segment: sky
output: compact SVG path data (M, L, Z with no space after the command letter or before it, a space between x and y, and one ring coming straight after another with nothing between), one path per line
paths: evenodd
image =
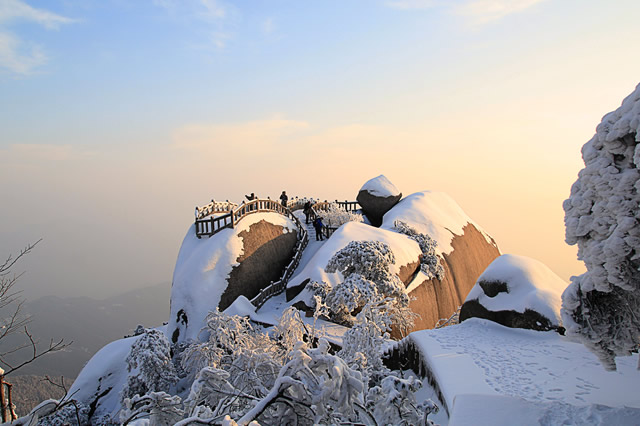
M325 199L354 200L363 183L382 173L405 195L424 190L445 191L497 242L502 252L529 256L546 264L564 280L585 270L573 247L565 245L562 204L583 165L579 149L591 138L603 115L617 108L640 81L639 26L640 2L573 0L354 0L318 1L274 0L234 1L212 0L0 0L0 256L5 257L42 237L43 241L14 271L25 272L18 284L27 299L46 295L108 297L129 289L170 282L180 244L193 220L194 207L214 199L240 201L248 193L275 198L282 192Z

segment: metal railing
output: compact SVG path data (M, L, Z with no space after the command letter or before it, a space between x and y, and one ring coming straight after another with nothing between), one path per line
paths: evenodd
M334 204L348 212L357 211L360 207L357 201L345 201L343 202L335 200L334 202L330 202L326 201L314 203L311 208L312 212L311 216L313 220L319 215L321 215L320 212L329 210L330 206ZM338 226L332 226L331 224L323 225L322 232L323 237L328 238L340 227Z
M195 223L195 231L198 238L205 236L209 237L227 228L233 228L245 217L250 214L264 212L275 212L290 218L296 222L297 219L290 209L283 206L278 202L270 199L264 200L259 199L247 202L243 202L242 204L231 209L228 213L217 216L211 216L207 218L196 218Z
M200 207L196 206L195 213L196 219L203 219L208 216L213 214L217 214L229 212L238 207L237 203L230 202L227 200L223 202L219 201L212 200L209 204Z

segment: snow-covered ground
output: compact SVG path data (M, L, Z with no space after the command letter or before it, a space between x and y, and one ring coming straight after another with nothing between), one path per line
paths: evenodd
M638 370L638 355L618 359L618 372L606 371L595 356L582 345L571 341L553 331L545 332L508 328L487 320L472 318L460 324L436 330L423 330L412 333L410 337L419 347L422 355L437 381L450 412L450 425L557 424L613 424L640 425L640 399L637 394Z

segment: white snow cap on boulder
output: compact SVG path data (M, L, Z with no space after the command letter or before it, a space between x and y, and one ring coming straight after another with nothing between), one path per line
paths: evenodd
M371 179L364 184L360 191L366 191L372 195L382 197L397 196L401 194L399 190L383 175L380 175L376 177Z
M465 303L475 299L488 310L493 312L502 311L515 311L523 314L527 310L535 311L550 320L553 325L557 326L561 324L561 318L560 314L562 293L568 285L545 265L537 260L523 256L508 254L504 254L494 260L481 275L467 297ZM506 283L508 292L499 292L492 297L486 294L482 287L482 283Z

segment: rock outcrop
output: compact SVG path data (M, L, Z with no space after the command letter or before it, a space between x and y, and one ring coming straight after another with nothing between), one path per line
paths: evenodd
M561 322L560 317L561 295L567 285L547 267L538 261L523 256L507 255L502 255L493 262L481 275L462 306L460 314L460 322L472 317L484 318L512 328L522 328L543 331L559 328Z
M260 213L251 214L238 223L235 229L225 229L210 238L197 239L192 225L182 244L174 272L171 297L171 314L166 333L174 343L188 339L195 339L203 326L208 312L216 309L225 310L239 296L244 296L249 299L255 297L260 290L279 278L284 268L290 262L297 239L297 227L292 220L276 213Z
M360 190L357 196L357 200L361 207L364 213L367 217L372 225L377 227L381 225L384 214L400 201L402 195L398 190L383 174L366 182Z
M233 268L227 281L228 285L221 297L219 305L220 310L226 309L238 296L243 295L250 300L273 281L277 281L281 276L282 272L290 261L297 241L297 236L295 232L283 233L283 227L262 220L250 226L249 230L239 233L239 237L243 239L243 254L237 259L238 265Z
M414 330L433 328L437 321L441 318L449 318L464 301L467 295L474 285L478 277L493 260L500 255L499 249L493 240L488 240L473 224L469 223L464 227L462 235L454 235L451 243L453 250L449 253L443 254L442 264L445 272L442 280L435 279L424 280L410 289L409 296L416 298L410 304L411 310L421 316L415 320Z

